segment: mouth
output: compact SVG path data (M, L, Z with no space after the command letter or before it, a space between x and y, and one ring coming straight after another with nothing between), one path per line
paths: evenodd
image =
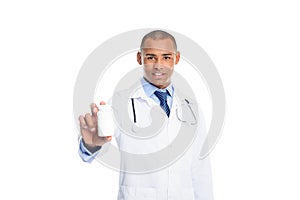
M156 72L152 73L152 76L157 79L159 79L165 76L165 73L161 72Z

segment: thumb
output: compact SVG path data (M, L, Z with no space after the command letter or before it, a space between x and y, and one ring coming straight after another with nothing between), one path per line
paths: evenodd
M109 141L111 141L112 140L112 136L106 136L106 140Z

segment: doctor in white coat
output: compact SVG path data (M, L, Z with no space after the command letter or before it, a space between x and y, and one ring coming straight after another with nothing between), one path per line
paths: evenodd
M158 134L156 134L146 139L142 139L136 138L124 133L124 129L117 129L113 137L109 136L103 137L98 136L97 121L97 116L98 108L96 104L91 104L91 112L79 117L81 135L79 153L82 159L86 162L92 162L95 157L105 155L104 147L110 144L114 139L120 151L135 154L146 155L155 153L167 147L174 146L168 150L173 152L176 138L181 127L182 122L181 118L183 110L183 101L171 80L175 64L179 63L180 57L174 37L165 31L157 30L145 35L141 43L141 51L137 53L137 62L144 67L144 76L138 81L136 89L132 92L127 100L128 106L128 115L133 123L138 127L147 127L152 121L150 112L153 107L160 105L160 108L164 115L164 124ZM163 162L169 157L155 157L149 160L143 159L133 164L125 158L121 159L121 166L119 182L119 189L118 200L213 200L210 164L208 156L204 159L199 159L199 154L206 135L206 131L203 116L200 112L196 112L196 116L193 114L197 123L196 133L191 143L174 162L167 164ZM132 169L129 168L134 165L145 167L144 173L132 173ZM165 166L157 167L153 170L149 169L149 166L156 166L157 163L164 163ZM191 100L186 97L184 102L189 106ZM100 102L101 106L106 102Z

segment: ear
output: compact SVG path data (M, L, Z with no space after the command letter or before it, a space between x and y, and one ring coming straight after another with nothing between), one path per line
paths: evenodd
M176 54L176 57L175 64L179 64L178 63L180 59L180 54L179 50Z
M138 52L137 55L137 62L140 64L138 65L142 65L142 63L141 52Z

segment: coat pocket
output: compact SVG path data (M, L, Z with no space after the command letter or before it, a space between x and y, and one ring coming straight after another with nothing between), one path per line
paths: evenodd
M157 192L155 188L145 187L136 187L124 186L120 186L118 200L156 200L157 198Z
M193 188L189 188L187 189L183 189L182 191L182 195L183 199L188 200L194 200L194 192Z

